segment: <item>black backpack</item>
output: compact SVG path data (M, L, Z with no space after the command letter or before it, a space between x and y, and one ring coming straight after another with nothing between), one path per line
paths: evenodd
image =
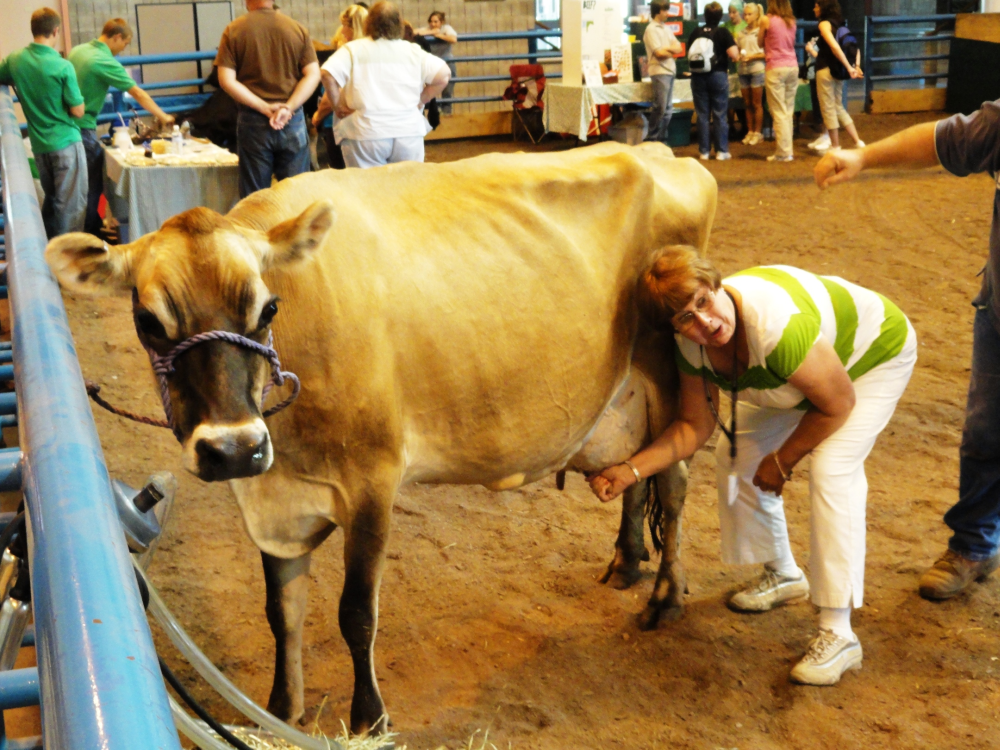
M853 66L859 50L859 46L856 38L848 27L846 23L844 23L836 29L835 38L842 50L846 58ZM832 77L838 80L848 80L850 75L847 69L838 59L834 57L830 65L830 72Z

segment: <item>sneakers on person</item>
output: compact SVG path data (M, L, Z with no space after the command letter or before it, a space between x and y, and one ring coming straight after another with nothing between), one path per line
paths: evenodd
M859 149L863 149L866 145L864 141L858 140L855 145L855 148Z
M749 145L754 146L759 144L764 141L763 135L759 132L752 133L753 139Z
M819 150L824 150L829 148L831 144L831 141L828 133L825 133L815 140L809 143L807 147L810 149Z
M754 134L751 130L744 137L741 142L745 145L752 145L752 142Z
M716 156L716 160L727 160L731 159L731 155L727 150L722 152L717 152Z
M968 560L949 548L920 578L919 592L922 597L933 600L943 600L955 596L975 581L983 581L1000 566L1000 552L987 560L979 561Z
M775 154L767 157L767 161L772 162L790 162L794 160L793 155L781 156Z
M729 603L731 607L740 611L757 612L767 611L779 605L792 600L803 598L809 594L809 583L801 570L797 578L786 577L766 567L760 578L746 588L737 592L730 598Z
M844 672L861 668L863 656L862 647L856 637L852 640L831 631L821 629L818 634L811 642L805 655L792 670L790 676L794 682L807 685L826 686L837 684Z
M709 160L711 158L710 153L704 152L706 153L700 153L699 158L700 160L705 161Z

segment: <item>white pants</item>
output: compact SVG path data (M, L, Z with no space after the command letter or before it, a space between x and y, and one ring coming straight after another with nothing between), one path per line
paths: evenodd
M350 168L370 168L398 162L411 161L424 162L424 139L421 135L416 137L395 138L372 140L357 140L343 139L341 146L346 166Z
M829 130L845 128L854 122L844 107L843 102L843 93L844 81L833 78L829 68L825 68L816 72L817 95L825 127Z
M767 104L772 116L776 146L776 155L783 157L792 155L795 98L798 84L798 67L793 67L769 68L765 73L765 82L767 94Z
M853 382L857 402L844 425L812 451L810 473L811 536L810 577L812 600L817 606L839 608L862 606L864 581L867 481L863 465L881 431L885 428L908 383L916 361L916 336L912 328L903 350L896 358L875 368ZM737 414L737 497L730 502L727 493L730 467L729 440L722 434L716 450L720 521L723 562L730 564L766 563L777 559L786 547L788 534L782 498L760 490L751 483L762 460L786 441L805 412L756 407L740 402Z

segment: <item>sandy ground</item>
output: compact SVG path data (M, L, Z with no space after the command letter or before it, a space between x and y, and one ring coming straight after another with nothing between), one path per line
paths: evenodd
M633 620L649 594L655 560L632 591L614 591L596 582L611 555L620 507L599 505L580 476L571 476L563 493L551 480L497 494L478 487L417 487L399 497L381 599L376 666L399 741L414 749L463 746L478 729L498 748L657 748L998 747L1000 580L992 580L949 602L930 604L916 595L917 576L943 550L948 536L940 516L956 498L959 438L969 367L973 297L987 250L993 183L988 177L954 178L939 170L874 174L834 191L819 193L810 180L816 158L806 154L802 138L792 164L767 164L768 144L750 150L735 143L732 162L707 164L721 186L711 254L724 272L762 263L787 263L859 282L889 296L907 312L920 336L920 360L908 391L868 462L869 495L866 605L853 619L865 650L864 668L833 688L794 687L787 674L815 631L814 609L805 602L756 616L736 615L722 604L727 593L755 572L720 564L712 451L702 449L693 460L682 549L691 584L684 619L651 633L639 632ZM138 485L153 470L170 469L181 479L174 517L152 566L152 577L180 620L215 662L254 699L267 702L274 646L265 620L261 566L226 485L205 485L181 470L178 447L168 433L95 411L111 473ZM336 533L315 555L304 651L307 717L327 731L334 734L348 714L352 685L349 657L337 627L337 603L342 581L342 536ZM66 300L84 372L104 385L105 396L128 408L157 415L159 407L147 361L132 330L128 299ZM793 546L801 563L808 563L807 467L789 485L786 499ZM237 717L195 677L154 626L161 652L215 713L232 722ZM439 161L522 147L501 141L428 145L428 160ZM869 142L921 118L860 116L858 127ZM541 149L566 148L571 142L549 141Z

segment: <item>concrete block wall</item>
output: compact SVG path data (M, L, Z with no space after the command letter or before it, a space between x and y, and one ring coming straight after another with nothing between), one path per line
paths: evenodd
M399 4L405 18L418 28L424 25L429 14L436 9L445 12L448 22L459 34L492 31L512 31L534 29L534 0L401 0ZM108 18L119 16L126 18L135 25L135 0L69 0L71 33L74 45L95 38ZM281 10L304 25L315 39L328 43L337 29L341 10L349 4L346 0L337 2L317 0L277 0ZM460 43L453 48L455 56L515 54L527 52L527 40L502 40L500 41ZM458 63L458 76L508 75L510 60L479 63ZM455 96L499 96L508 84L499 81L461 84L456 87ZM455 106L455 112L481 112L509 108L508 104L491 102ZM245 12L242 1L233 2L235 16ZM135 40L126 54L138 54L138 44ZM171 2L175 0L156 0L160 2Z

